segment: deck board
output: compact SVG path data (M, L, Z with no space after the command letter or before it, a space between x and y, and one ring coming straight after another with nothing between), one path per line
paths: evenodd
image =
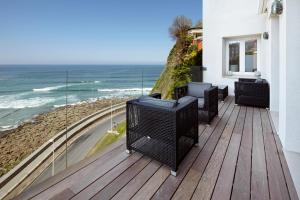
M255 108L254 110L253 119L253 144L252 157L251 190L251 199L258 200L260 199L263 200L269 199L269 191L267 175L267 171L265 153L265 148L264 146L262 126L261 118L259 109Z
M137 193L140 189L153 175L161 166L161 164L155 161L152 161L149 165L142 170L142 171L117 193L112 199L115 200L125 200L129 199Z
M279 155L280 160L283 170L286 182L289 192L291 200L299 200L295 186L292 178L288 168L287 162L284 156L283 150L282 149L282 145L278 135L274 135Z
M141 171L150 163L151 159L146 157L141 158L139 161L129 168L123 173L108 185L100 191L94 196L90 199L109 199L111 198L123 187L133 178Z
M227 99L226 103L223 102L219 104L219 116L221 116L214 119L209 127L205 126L204 125L205 129L199 129L199 131L203 131L202 132L199 137L199 143L197 147L193 148L192 152L191 152L183 162L179 169L179 174L176 178L172 176L169 176L168 178L162 185L152 198L153 199L159 199L163 200L166 199L170 199L176 191L179 185L180 184L197 157L211 135L220 120L220 117L222 117L227 109L231 101Z
M161 185L167 178L169 175L170 177L170 169L164 166L162 166L147 182L132 198L132 200L139 200L143 199L144 200L151 199L151 198L155 193Z
M230 199L232 186L234 178L236 162L237 162L238 154L239 150L245 121L246 109L247 108L243 107L240 110L238 118L236 122L230 142L220 173L213 193L212 199L215 200L222 199L227 200L225 199Z
M199 183L193 195L192 200L203 199L210 199L220 171L226 152L229 143L231 138L236 121L239 113L240 107L236 106L235 106L233 111L227 123L225 128L222 133L221 137L210 159L209 163L208 163Z
M233 187L232 190L231 199L236 200L249 200L250 198L251 173L251 165L252 149L252 145L253 123L253 108L249 107L248 106L247 111L243 130L242 139L239 151L238 159L236 169Z
M162 199L211 199L215 200L222 199L286 199L299 200L284 156L279 138L271 122L270 116L267 110L249 107L242 107L234 105L233 97L228 97L225 101L219 103L219 114L212 122L210 126L199 125L199 144L191 149L179 167L176 178L170 174L170 168L137 152L130 155L124 153L126 147L123 140L113 145L112 148L96 156L79 163L38 185L33 187L19 195L16 199L90 199Z
M173 199L179 199L177 200L186 199L190 199L192 196L204 171L209 160L218 142L227 123L234 108L234 105L233 100L230 105L221 119L220 122L217 126L209 140L206 144L204 148L202 150L199 155L182 182L176 192L172 198Z
M26 190L14 199L28 199L32 198L42 192L66 179L72 175L76 173L82 169L98 161L104 162L114 155L116 155L124 151L126 147L124 146L125 140L123 139L113 144L109 148L102 152L84 160L72 166L68 169L63 171L39 184L38 184L33 187Z
M118 165L110 171L100 178L98 179L94 182L89 185L88 185L83 189L79 192L78 188L73 186L72 188L75 192L77 189L78 193L74 196L71 198L75 200L88 199L92 197L97 194L97 192L101 190L120 175L127 169L130 167L139 160L142 156L141 154L134 154Z
M92 181L97 177L99 177L103 175L128 157L128 153L127 155L124 150L122 153L119 153L115 155L109 159L104 162L100 161L95 162L93 165L89 165L76 173L65 179L58 184L55 185L32 198L33 199L37 199L37 200L50 198L52 195L57 194L75 184L82 184L83 182L87 184Z
M267 166L268 177L269 179L270 198L276 200L288 200L290 199L288 189L287 191L286 183L281 165L278 155L278 151L276 146L272 128L270 123L268 114L266 110L265 109L261 109L260 111L261 113L263 132L265 147Z
M183 162L180 168L179 169L179 174L176 178L172 176L169 176L168 178L162 185L152 198L154 200L154 199L158 200L159 199L163 200L166 199L170 199L176 191L179 185L180 184L197 157L209 138L216 127L221 118L217 117L213 121L210 126L202 130L198 129L202 132L199 137L199 142L198 147L193 148L193 150L187 157ZM231 101L228 98L225 103L223 102L219 104L219 116L222 117L230 104Z
M299 200L295 186L288 167L287 162L284 155L282 144L281 142L278 134L276 134L276 129L273 121L272 120L270 112L268 114L272 129L276 145L277 148L280 161L283 171L287 187L289 191L290 199L293 200Z

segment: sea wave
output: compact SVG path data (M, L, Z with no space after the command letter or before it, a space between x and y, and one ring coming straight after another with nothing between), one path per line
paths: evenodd
M34 92L48 92L56 90L63 88L67 87L65 86L67 85L60 85L56 86L52 86L41 88L35 88L31 90ZM78 82L70 83L69 82L68 87L75 86L77 86L87 84L93 83L97 84L95 83L100 83L100 81L82 81Z
M23 99L16 99L12 101L10 99L4 100L4 99L0 101L0 109L14 109L31 108L40 107L45 105L56 101L56 99L54 98L46 97L48 98L34 97L33 98Z
M36 92L47 92L55 90L62 88L66 87L64 86L66 85L59 85L61 86L56 86L41 88L37 88L35 89L34 87L33 91Z
M6 131L14 129L18 127L20 125L18 124L14 125L10 125L4 126L0 126L0 131Z
M75 95L70 95L72 96L68 96L68 106L71 105L81 104L81 100ZM62 104L57 104L53 105L53 108L56 108L65 107L66 104L64 103ZM63 98L65 98L64 96Z

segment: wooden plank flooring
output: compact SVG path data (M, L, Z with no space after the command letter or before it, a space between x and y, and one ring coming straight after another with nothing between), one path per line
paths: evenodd
M298 198L280 143L267 110L249 107L235 106L233 97L228 97L225 101L219 104L219 114L212 122L210 126L199 125L199 145L194 147L182 162L177 173L177 177L170 176L170 168L137 152L130 155L125 154L125 140L113 145L109 150L79 163L59 174L21 194L15 199L115 199L137 199L212 199L216 200L231 199L286 199L297 200Z

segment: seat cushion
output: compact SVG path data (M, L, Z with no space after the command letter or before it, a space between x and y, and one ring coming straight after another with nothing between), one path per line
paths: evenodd
M194 97L190 96L185 96L181 98L178 100L178 102L179 104L184 103L187 101L192 100L190 99L194 99Z
M208 83L197 83L193 82L188 84L188 90L187 95L190 96L191 96L199 98L203 98L204 96L204 91L212 87L212 84Z
M139 98L139 102L145 103L157 106L169 108L173 108L177 106L177 101L173 100L164 100L158 99L151 97L144 96Z
M199 109L203 109L204 107L204 98L198 98L198 107Z
M181 98L178 100L178 102L179 104L184 103L187 101L192 100L190 99L195 99L195 97L189 96L185 96ZM198 108L200 109L204 108L204 98L198 98Z

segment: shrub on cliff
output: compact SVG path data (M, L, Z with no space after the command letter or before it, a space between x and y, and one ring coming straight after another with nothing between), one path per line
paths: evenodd
M183 58L181 63L178 63L178 65L174 67L173 71L172 69L172 78L174 82L171 85L169 89L170 90L169 93L170 94L172 95L175 88L176 87L186 84L189 82L191 82L191 67L196 65L199 64L198 61L198 54L200 53L198 50L196 45L193 45L191 41L190 40L189 46L187 50L182 57Z
M188 36L188 31L191 26L191 21L182 16L175 19L170 29L170 33L172 38L176 39L176 43L170 52L168 58L166 66L163 72L153 88L152 93L157 92L161 93L163 98L167 99L171 98L175 87L186 84L191 81L191 67L195 65L202 65L202 52L198 52L197 46L192 44L192 37Z

